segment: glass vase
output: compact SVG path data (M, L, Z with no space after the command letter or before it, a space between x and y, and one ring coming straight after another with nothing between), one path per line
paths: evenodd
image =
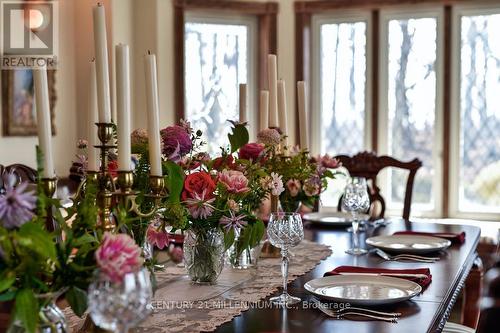
M214 284L223 269L225 248L224 247L224 234L219 228L213 228L208 230L188 230L185 235L184 244L184 261L187 272L192 282L199 284Z
M242 248L241 230L235 230L235 240L232 246L228 249L227 254L227 260L231 267L235 269L245 269L256 268L258 263L262 247L262 242L253 247L249 247Z

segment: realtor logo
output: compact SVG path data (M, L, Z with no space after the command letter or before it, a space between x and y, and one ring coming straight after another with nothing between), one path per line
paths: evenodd
M53 68L57 62L56 52L57 15L57 4L53 1L32 1L15 0L11 1L1 1L1 14L2 19L1 28L1 38L2 69L32 68L46 65L49 68Z

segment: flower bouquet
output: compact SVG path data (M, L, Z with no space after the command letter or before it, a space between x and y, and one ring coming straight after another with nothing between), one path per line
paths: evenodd
M212 159L202 153L185 160L186 174L182 190L181 198L183 205L187 208L189 222L184 247L184 255L186 267L191 278L194 282L207 283L214 283L222 269L224 261L224 252L232 246L237 238L236 254L258 245L264 234L264 223L253 214L269 191L262 187L260 182L267 177L266 172L259 166L248 160L238 158L237 153L239 149L248 143L248 132L244 124L233 123L232 133L228 136L231 145L229 149L222 148L220 157Z

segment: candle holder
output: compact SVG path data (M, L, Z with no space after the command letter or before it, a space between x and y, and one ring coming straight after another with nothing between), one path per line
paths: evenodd
M100 170L95 174L91 173L90 175L97 183L97 195L96 199L99 210L100 223L101 227L104 231L113 231L115 227L114 220L111 215L111 208L113 201L113 194L116 190L113 178L109 173L108 166L108 155L110 150L116 148L116 145L109 143L113 138L113 129L114 125L111 123L96 123L98 137L101 143L101 144L94 147L100 149L101 161Z
M132 212L141 217L150 217L158 211L160 207L162 199L166 197L165 184L164 178L161 176L149 176L149 183L151 192L144 195L147 198L153 199L152 207L146 210L141 210L140 204L138 204L136 200L138 195L139 194L131 189L133 182L133 173L130 171L118 171L118 184L121 190L115 193L115 194L120 197L122 203L128 212Z
M54 195L56 191L57 187L57 178L53 177L55 178L43 178L41 179L41 183L42 189L44 193L48 198L52 198ZM45 226L46 224L46 229L51 232L54 231L56 227L55 222L52 215L52 205L50 205L46 207L46 219Z

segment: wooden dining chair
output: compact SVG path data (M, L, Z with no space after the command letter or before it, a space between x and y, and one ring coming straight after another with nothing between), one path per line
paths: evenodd
M17 178L16 183L25 182L36 184L37 171L30 167L22 164L15 164L4 166L0 164L0 194L5 191L5 182L8 174L14 174Z
M369 193L371 205L370 212L371 219L383 218L385 213L386 207L385 201L380 192L380 188L377 185L377 177L381 170L392 167L409 171L407 179L404 202L403 214L402 215L403 219L408 220L410 215L413 187L415 176L422 163L417 157L409 162L403 162L389 156L378 156L373 152L364 151L353 156L341 155L335 156L348 171L351 177L365 177L369 183ZM339 212L341 208L341 200L339 200L338 208Z

